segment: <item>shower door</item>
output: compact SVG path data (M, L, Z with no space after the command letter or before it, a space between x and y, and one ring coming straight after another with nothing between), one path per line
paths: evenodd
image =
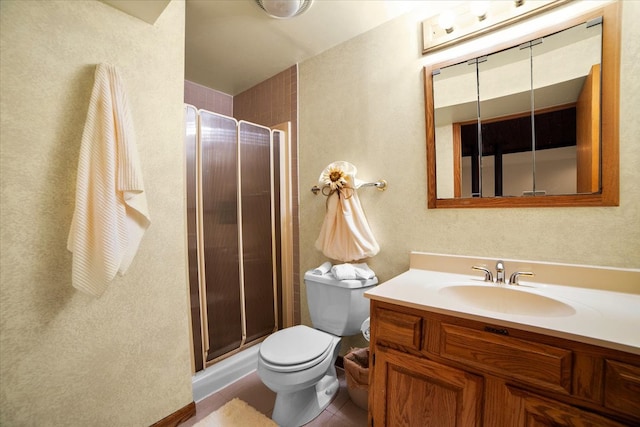
M197 211L197 243L191 244L191 231L189 247L197 246L197 273L190 271L192 308L195 300L199 300L200 323L192 316L196 371L265 337L279 328L278 303L280 299L280 239L277 219L280 215L279 166L279 136L268 128L206 111L200 110L198 114L198 133L195 162L187 154L187 175L196 177L196 188L191 190L188 177L188 193L196 193ZM191 149L187 122L187 151ZM190 249L189 260L191 266L194 253ZM191 199L188 194L187 203L189 208ZM195 286L200 294L195 297ZM189 216L188 224L193 223Z
M241 203L242 207L242 258L244 287L246 338L249 342L269 334L277 329L275 321L276 305L264 303L274 299L276 279L276 269L274 239L275 212L271 208L276 206L272 168L271 130L248 122L239 121Z
M238 140L237 125L235 119L200 110L200 169L201 189L200 193L201 207L201 252L203 261L200 265L204 283L204 305L206 362L212 360L240 346L243 337L242 318L242 305L240 283L239 223L238 172Z

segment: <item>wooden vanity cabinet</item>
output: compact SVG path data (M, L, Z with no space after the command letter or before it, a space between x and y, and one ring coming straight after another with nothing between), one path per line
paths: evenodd
M371 304L371 344L369 410L369 427L390 426L487 427L588 426L599 427L640 426L640 356L508 327L390 304L373 300Z

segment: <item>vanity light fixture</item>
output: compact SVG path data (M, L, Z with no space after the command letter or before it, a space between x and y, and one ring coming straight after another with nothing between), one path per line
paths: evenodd
M314 0L255 0L259 7L265 11L270 17L278 19L289 19L298 16L308 10Z
M496 29L509 25L529 17L546 11L571 1L572 0L552 0L526 1L522 0L506 1L497 0L491 1L482 1L472 0L461 3L457 7L444 11L439 15L430 18L422 22L423 30L423 54L448 47L454 44L462 42Z

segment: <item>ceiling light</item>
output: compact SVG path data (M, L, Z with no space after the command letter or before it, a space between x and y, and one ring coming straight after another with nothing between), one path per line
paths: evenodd
M258 5L270 16L277 19L288 19L299 15L308 10L311 5L313 0L255 0Z

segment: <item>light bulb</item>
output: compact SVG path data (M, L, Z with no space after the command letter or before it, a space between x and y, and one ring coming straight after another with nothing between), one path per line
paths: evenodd
M489 1L474 1L470 3L470 10L473 15L477 17L479 21L481 21L485 19L489 5Z
M455 15L453 11L447 10L440 14L438 21L438 25L442 28L448 33L450 33L454 30Z

